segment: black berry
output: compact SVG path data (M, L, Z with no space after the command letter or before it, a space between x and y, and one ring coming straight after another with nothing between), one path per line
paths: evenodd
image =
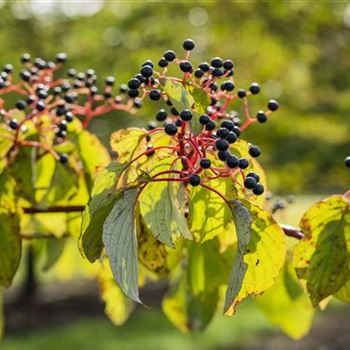
M229 168L235 168L239 166L239 160L236 156L232 155L231 155L226 159L226 163Z
M168 66L168 62L164 57L162 58L158 61L158 66L162 68L164 68Z
M256 195L260 195L264 193L264 189L265 190L263 185L261 184L257 184L253 189L253 193Z
M231 155L229 151L219 151L218 154L218 158L222 161L226 161Z
M156 120L160 122L165 121L167 117L168 114L167 113L164 109L161 109L161 111L160 109L156 115Z
M164 57L168 62L172 62L176 57L176 53L174 51L170 50L169 50L164 53Z
M161 97L161 92L157 89L153 89L155 90L151 90L149 96L151 100L156 101L160 99Z
M224 81L226 82L222 83L221 88L221 90L226 91L232 91L235 87L235 86L232 81Z
M186 73L191 72L192 70L192 65L189 61L185 60L180 63L180 67L181 71L185 72Z
M223 61L220 57L216 57L212 59L211 62L211 66L215 68L221 68L223 65Z
M211 131L215 129L216 125L214 121L210 120L208 120L210 121L206 124L205 129L209 131Z
M265 123L268 119L264 111L259 111L257 114L256 119L257 117L258 122L263 123Z
M210 69L210 65L206 62L201 62L203 63L199 64L199 68L204 72L208 72Z
M278 102L274 100L270 100L268 103L268 106L267 106L270 111L276 111L279 107L279 106Z
M41 111L45 110L46 106L45 102L41 100L39 100L36 105L36 109L39 111Z
M182 111L181 110L180 117L183 121L190 121L192 118L192 112L190 110L186 109Z
M142 65L142 67L146 66L150 66L152 69L154 66L154 65L152 61L150 60L146 60Z
M175 121L175 125L178 127L181 127L183 123L184 122L180 119L178 119Z
M59 155L59 162L63 164L66 164L68 161L68 155L64 153L60 154Z
M18 123L16 119L12 119L9 123L9 127L14 130L16 130L18 127Z
M237 96L240 98L244 98L246 95L246 91L243 89L239 89L237 93Z
M68 122L72 122L74 118L74 116L72 112L68 111L67 111L65 115L65 120Z
M148 124L148 130L153 130L157 128L157 123L153 121L150 121Z
M249 165L249 161L247 159L243 158L242 157L239 161L239 167L242 169L246 169Z
M176 125L171 123L169 124L167 124L164 128L165 133L172 136L176 134L178 130L177 129Z
M226 136L226 140L231 144L232 144L237 141L237 136L234 132L230 131L228 135Z
M211 161L207 158L202 158L200 161L200 166L205 169L210 168L211 164Z
M260 180L260 179L259 175L255 174L257 173L251 172L247 174L247 178L250 177L254 178L258 183Z
M128 93L129 97L134 98L138 96L139 94L139 90L137 89L129 89Z
M346 167L350 167L350 156L349 156L345 158L344 163Z
M224 69L226 70L230 70L232 69L234 65L232 60L225 60L223 64Z
M147 65L143 66L140 72L143 77L147 78L152 76L153 72L153 68L151 66Z
M199 185L201 180L199 175L195 174L192 174L189 179L189 183L193 186L197 186Z
M221 138L225 138L229 135L230 131L228 129L224 128L220 128L216 131L216 135Z
M202 78L204 74L204 71L200 69L197 69L194 73L195 77L198 78Z
M221 127L224 128L229 129L227 130L232 131L234 127L234 123L232 121L228 120L224 120L221 124Z
M247 177L244 182L244 186L248 189L254 189L257 184L257 182L255 178L251 177Z
M215 145L218 151L226 151L229 147L229 142L224 139L220 139L216 141Z
M199 119L200 124L204 125L208 124L211 120L209 116L210 115L204 114L200 116Z
M215 77L221 77L224 73L220 68L216 68L212 71L212 75Z
M17 100L16 107L18 110L23 110L25 109L27 105L26 101L22 100L19 100L18 102Z
M260 88L259 84L254 82L255 83L252 83L249 89L252 94L258 94L260 92Z
M140 80L136 78L131 78L133 79L130 79L128 83L128 87L131 89L137 89L139 88L141 83L140 84Z
M261 153L261 149L257 146L252 146L249 148L249 152L250 156L255 157L253 158L259 157Z
M195 45L194 41L191 39L186 39L183 44L183 48L188 51L190 51L194 49Z

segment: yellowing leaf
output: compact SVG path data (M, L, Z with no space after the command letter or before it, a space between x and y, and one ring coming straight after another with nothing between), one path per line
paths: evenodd
M7 164L6 155L11 148L13 143L12 140L13 135L12 134L6 127L4 124L0 125L0 173L2 172L6 165Z
M247 142L242 139L238 139L234 144L230 146L231 152L241 158L249 159L249 165L245 172L246 173L250 172L254 172L259 175L260 179L260 183L266 188L267 186L265 173L263 169L259 163L257 159L253 158L249 155L249 146ZM263 195L255 196L252 191L248 191L242 186L236 188L237 192L237 195L241 198L248 200L261 207L265 204L265 196L267 191L265 191ZM240 173L238 173L237 178L240 183L243 183L243 179Z
M137 245L135 227L134 210L139 192L139 188L130 188L120 192L120 194L113 207L106 219L103 225L103 241L114 277L124 294L133 300L142 303L139 297L138 280L138 268Z
M145 137L147 132L143 129L135 128L128 128L126 129L122 129L117 131L111 135L110 145L113 151L117 152L118 156L118 162L122 162L122 163L130 161L133 157L138 146Z
M109 164L111 159L107 150L95 135L92 134L86 130L84 130L77 135L77 140L79 151L79 157L83 163L88 184L91 189L92 183L98 169L98 167L104 167Z
M15 189L16 183L5 170L0 176L0 286L9 287L16 272L21 258L22 242L19 235L20 221L19 214L16 207L17 199L15 193Z
M311 327L314 310L308 297L297 278L295 271L290 261L287 260L281 273L272 287L265 292L262 296L258 296L255 300L259 308L270 322L279 326L283 331L294 339L298 339L307 334Z
M116 325L122 325L128 318L133 308L133 304L129 299L125 297L121 290L115 282L114 278L107 259L105 259L101 262L101 266L98 270L98 274L97 275L100 287L102 301L105 303L105 312L109 319Z
M234 218L238 240L235 260L231 272L226 293L224 311L226 315L233 315L237 304L251 295L257 295L261 294L272 286L284 263L285 255L285 240L284 233L280 227L274 220L269 213L250 203L245 201L230 201L230 205Z
M218 235L223 234L228 230L234 237L235 235L234 227L232 221L232 215L226 203L214 192L199 186L190 189L189 208L189 217L188 219L191 232L197 242L203 242L211 239ZM216 179L211 181L209 185L222 193L225 195L231 192L232 181L228 179Z
M174 243L178 238L182 236L188 239L192 238L188 228L184 213L186 198L185 189L182 183L176 182L165 182L149 182L141 193L140 200L140 212L147 227L154 236L161 242L171 247L174 247ZM157 167L152 169L151 175L155 175L153 173L171 169L170 168L173 158L167 157L156 162ZM163 176L167 177L168 175Z
M307 289L313 305L317 306L322 300L338 291L343 287L350 277L350 216L349 203L346 198L339 196L332 196L317 203L305 213L300 222L300 226L304 233L304 237L299 242L296 246L294 252L294 266L299 278L306 280Z

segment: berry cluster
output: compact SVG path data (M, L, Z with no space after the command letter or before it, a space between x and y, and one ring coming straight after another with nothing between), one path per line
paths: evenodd
M57 154L50 145L35 141L26 140L26 134L28 130L28 125L33 125L39 134L54 132L53 145L62 143L67 136L68 124L73 122L74 118L79 117L83 122L83 126L87 127L92 119L114 110L125 110L131 112L136 108L141 107L139 102L127 97L125 85L120 87L121 96L113 96L113 87L116 79L112 76L105 78L101 92L97 86L97 77L93 69L88 69L84 72L78 72L74 69L69 69L64 77L57 77L59 71L67 60L67 53L58 53L55 61L46 61L40 58L32 59L29 54L22 54L21 61L23 68L19 74L20 80L16 84L13 80L13 66L9 64L5 65L0 75L0 118L13 132L14 149L20 146L27 146L43 148L51 153L64 164L69 160L66 154ZM9 93L20 95L20 99L12 106L7 108L4 96ZM49 119L49 125L46 124Z
M167 107L160 109L155 116L156 121L150 122L147 139L148 143L145 155L152 156L156 150L151 143L151 134L164 132L171 137L173 151L182 162L183 170L177 173L182 181L195 186L201 185L205 187L210 180L222 177L230 177L247 190L251 190L254 195L261 195L264 191L264 187L260 182L260 176L249 169L251 160L234 153L234 144L240 137L242 132L250 125L256 122L263 123L267 121L270 114L278 109L278 103L274 99L268 102L266 111L259 110L254 118L250 114L248 104L248 97L260 93L260 86L256 83L252 83L248 90L242 89L235 91L234 72L234 64L232 60L215 57L208 62L202 62L195 69L189 59L195 44L193 40L188 39L183 42L183 47L186 52L184 59L177 58L177 54L171 50L166 51L158 62L158 70L152 61L148 60L142 65L139 73L128 81L128 95L133 98L140 96L141 101L148 96L151 101L163 100ZM197 100L186 108L179 109L179 105L166 87L168 81L181 87L185 92L195 88L207 97L208 104L202 107L202 113L197 112ZM230 109L231 103L236 100L243 101L244 119L239 118L238 113ZM177 65L182 74L181 78L172 77L167 74L170 64ZM248 153L251 158L260 157L261 151L258 146L248 144ZM244 181L238 182L238 175L242 176ZM195 130L194 125L200 126Z

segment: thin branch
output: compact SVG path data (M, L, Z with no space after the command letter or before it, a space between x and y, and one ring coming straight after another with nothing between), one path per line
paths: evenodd
M77 212L81 212L83 211L85 207L84 206L80 206L76 205L78 206L55 206L47 208L24 208L24 213L27 214L47 213L62 213Z

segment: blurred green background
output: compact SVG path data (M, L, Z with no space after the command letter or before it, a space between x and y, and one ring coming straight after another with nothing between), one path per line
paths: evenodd
M70 57L69 65L84 70L92 66L102 76L114 74L121 84L137 72L138 66L148 58L158 60L166 49L171 48L180 51L183 38L192 37L198 43L192 59L198 63L216 56L233 58L236 64L236 87L248 87L253 80L261 83L264 92L251 103L253 113L265 105L267 98L276 98L281 102L281 108L266 125L254 125L246 136L250 141L260 144L265 152L262 159L270 178L270 189L280 193L320 193L342 191L349 185L349 174L343 166L343 160L350 152L349 134L350 120L350 6L347 2L287 1L188 1L155 2L145 1L0 1L0 19L1 64L17 62L20 54L27 51L33 55L50 59L59 51L66 51ZM130 124L142 125L142 118L151 119L157 106L149 104L134 118L126 119L116 113L97 120L91 127L106 143L110 133L117 128Z

